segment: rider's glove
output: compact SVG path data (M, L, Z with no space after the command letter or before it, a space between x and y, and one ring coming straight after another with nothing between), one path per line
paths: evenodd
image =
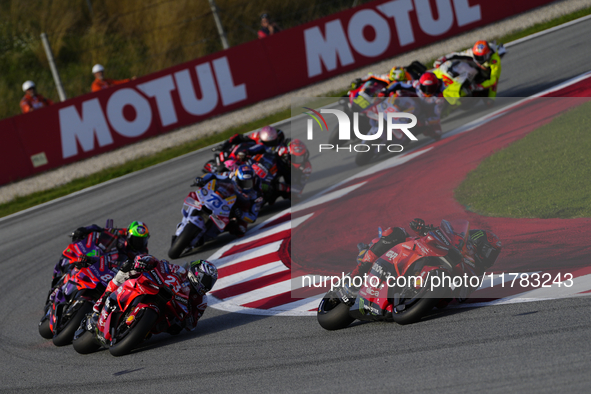
M147 270L153 268L156 264L156 263L155 259L151 256L145 256L135 260L133 267L134 270L138 271Z
M281 156L285 155L289 153L289 149L285 146L281 146L277 151L277 155L280 156Z
M79 241L88 235L91 231L87 229L84 227L79 227L71 234L72 242L77 242Z
M414 231L419 235L422 236L426 234L426 227L427 227L424 220L419 218L415 218L414 220L409 223L410 228Z
M195 186L202 187L205 183L205 182L202 177L197 177L194 182L191 186Z
M133 260L127 259L126 261L122 262L120 267L120 271L124 273L127 273L131 271L133 267Z
M81 255L83 256L78 257L78 259L74 261L73 265L74 264L76 268L83 268L88 266L92 264L93 262L91 258L85 255Z

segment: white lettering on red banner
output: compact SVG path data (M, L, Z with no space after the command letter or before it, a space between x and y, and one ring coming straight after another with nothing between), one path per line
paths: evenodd
M336 20L325 23L325 35L323 36L318 26L304 30L308 74L308 77L313 77L322 74L321 60L329 72L337 68L337 55L341 66L345 66L354 63L353 56L346 37L340 20Z
M424 33L434 37L442 35L450 31L456 20L459 27L481 20L480 5L469 6L468 0L453 0L453 8L451 0L435 0L435 10L429 0L394 0L376 6L377 10L381 12L386 18L371 9L362 9L353 14L348 22L346 36L343 27L343 22L339 19L326 22L324 26L324 35L320 26L315 26L304 30L308 77L315 77L323 73L323 65L328 73L338 68L337 59L341 67L355 63L354 52L365 57L372 58L379 57L387 51L390 45L393 33L390 24L393 23L398 39L398 43L401 47L415 43L415 34L417 27ZM418 26L413 26L410 16L412 11L416 12ZM373 39L369 40L364 33L369 27L374 31Z
M131 138L140 136L146 132L150 126L152 121L152 112L148 100L143 97L135 90L130 87L125 89L121 89L112 94L107 104L107 114L109 122L114 130L121 135ZM135 112L134 118L129 120L125 117L123 111L126 106L132 107Z
M61 133L62 153L64 159L77 155L78 151L76 143L77 140L85 153L94 150L94 143L95 135L100 147L114 143L98 99L95 98L82 103L82 114L80 117L74 105L59 110L59 116Z
M147 97L155 98L162 126L168 126L177 123L177 116L172 99L171 92L175 90L175 86L171 75L168 75L137 86Z
M179 107L175 109L173 94L178 94L183 111L195 116L203 116L215 110L221 97L222 106L229 106L247 99L246 83L235 85L227 57L223 56L210 62L206 62L195 67L197 79L195 82L188 69L183 70L148 81L135 87L121 88L113 91L104 109L97 98L82 102L82 115L73 105L59 109L59 115L62 150L62 157L65 159L78 155L78 143L85 153L94 150L95 135L100 147L114 143L112 132L128 138L136 138L142 136L153 126L154 110L158 113L161 127L165 127L177 124ZM198 86L201 93L201 98L197 98L195 86ZM156 104L151 106L150 99Z

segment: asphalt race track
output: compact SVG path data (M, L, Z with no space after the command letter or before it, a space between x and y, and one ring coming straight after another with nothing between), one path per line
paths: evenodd
M145 221L151 229L150 251L158 257L165 258L176 223L180 220L181 201L192 190L188 187L212 152L203 150L107 183L0 221L0 269L0 392L15 392L156 392L185 393L205 392L427 392L587 392L591 384L590 368L591 338L591 300L586 297L495 306L443 310L414 325L406 326L384 323L355 323L347 329L336 332L323 331L313 317L270 317L221 312L210 307L194 332L173 337L166 334L153 337L139 350L126 357L114 358L106 350L87 356L78 355L70 346L59 348L39 336L37 329L53 266L69 239L67 235L78 226L93 223L102 225L109 216L121 227L135 220ZM521 97L530 95L590 70L591 53L587 50L591 21L586 21L511 47L503 62L503 72L499 89L501 96ZM306 189L306 196L313 196L329 183L333 184L360 171L351 160L340 165L341 172L327 180L326 163L313 155L314 174ZM233 237L225 235L194 254L178 261L208 257ZM260 215L261 222L288 207L287 202L280 202ZM453 118L445 127L449 131L455 124Z

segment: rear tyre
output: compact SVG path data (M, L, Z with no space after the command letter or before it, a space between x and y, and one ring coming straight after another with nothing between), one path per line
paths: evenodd
M71 343L75 333L85 315L92 312L93 303L85 300L78 310L74 312L74 313L69 320L57 334L53 338L53 342L55 346L63 346L67 345Z
M176 259L180 257L183 252L191 243L195 236L200 229L192 223L187 223L184 228L182 232L179 236L175 238L168 253L169 258Z
M73 341L73 347L75 351L81 354L89 354L97 351L100 349L101 345L97 343L94 334L89 331L85 331L80 337Z
M53 338L53 334L50 327L50 322L49 318L48 318L43 317L46 319L39 322L38 330L39 328L39 333L43 338L47 339L51 339Z
M321 327L327 330L339 330L348 327L355 319L349 315L349 306L333 298L323 298L319 306L317 313L317 320Z
M430 291L430 282L424 286L425 291L421 298L412 304L407 306L405 310L392 314L392 320L397 323L402 325L411 324L417 322L435 307L447 294L447 289L441 286L434 287L434 291ZM437 274L441 277L441 272Z
M142 343L158 318L158 314L152 309L144 309L142 314L135 323L129 330L122 340L118 341L108 349L112 355L117 357L129 354L132 350Z

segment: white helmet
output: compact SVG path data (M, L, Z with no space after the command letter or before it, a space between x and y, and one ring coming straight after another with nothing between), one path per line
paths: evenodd
M274 127L270 126L264 126L261 130L259 134L260 138L264 145L269 146L274 146L277 144L278 140L278 135L277 131Z
M29 81L25 81L22 86L23 92L25 92L31 88L35 88L36 85L35 84L33 81L27 80Z
M94 74L95 73L104 71L104 67L100 64L95 64L92 69L92 73Z

